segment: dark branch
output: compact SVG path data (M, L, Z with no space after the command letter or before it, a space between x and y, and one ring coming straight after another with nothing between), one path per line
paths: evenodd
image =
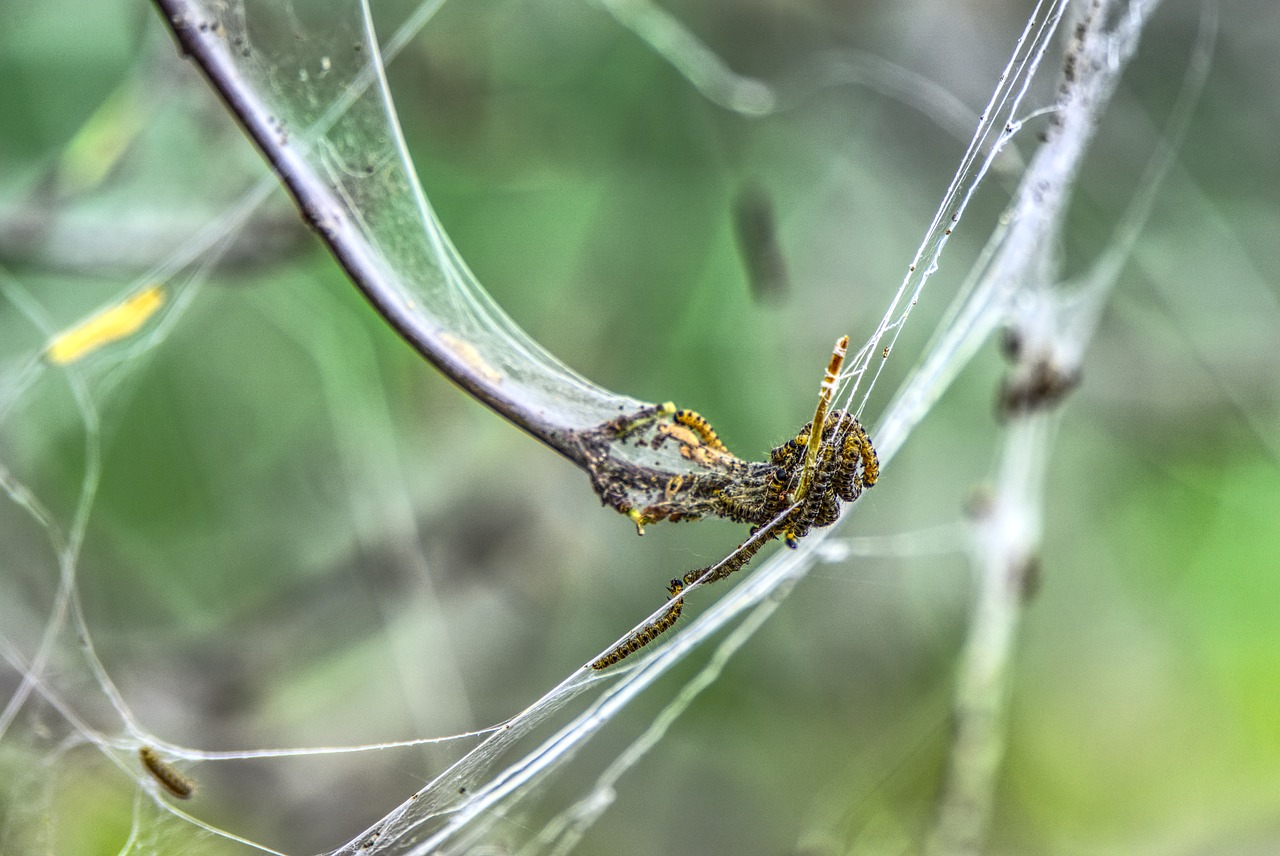
M383 319L424 358L472 396L585 469L589 466L572 431L545 418L509 395L502 395L498 384L463 358L421 315L415 314L393 286L391 277L332 188L322 179L281 127L281 123L242 74L220 22L193 0L154 0L184 55L194 62L274 170L294 200L305 221L322 240L354 284Z

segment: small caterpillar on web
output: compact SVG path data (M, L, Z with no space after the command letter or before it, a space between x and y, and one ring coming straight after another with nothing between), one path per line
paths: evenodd
M178 770L160 757L156 750L149 746L141 746L138 751L140 762L147 771L164 789L174 796L180 799L188 799L193 796L196 786L195 781Z
M66 365L76 361L104 346L131 335L139 330L161 307L165 300L164 286L160 284L151 284L117 304L102 310L53 338L47 346L45 353L50 362L56 365Z

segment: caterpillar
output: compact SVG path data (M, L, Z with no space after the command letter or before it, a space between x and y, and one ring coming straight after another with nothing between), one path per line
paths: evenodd
M196 786L195 781L161 758L157 752L149 746L141 746L138 752L141 764L162 787L174 796L180 799L190 799L194 793Z

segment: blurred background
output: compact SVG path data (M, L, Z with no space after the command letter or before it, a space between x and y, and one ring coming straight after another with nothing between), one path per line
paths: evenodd
M660 605L669 577L719 558L745 534L730 523L654 527L639 541L630 523L599 503L583 473L443 380L373 314L278 191L211 269L199 269L163 343L147 351L117 347L82 368L100 422L101 471L76 568L78 601L98 654L147 734L206 750L373 743L462 732L510 718ZM738 455L760 458L807 419L832 340L870 335L924 232L1029 11L1029 3L672 0L663 6L738 72L777 85L779 110L749 117L711 103L635 34L593 3L483 0L446 5L387 71L423 186L456 245L495 299L547 349L605 388L698 409ZM1222 4L1212 70L1188 136L1065 408L1049 475L1042 585L1024 620L991 853L1262 854L1280 851L1280 299L1280 6L1243 0ZM49 621L65 552L49 545L72 530L87 454L70 371L30 367L50 333L113 301L232 206L263 170L253 150L175 51L146 2L7 4L0 55L0 257L10 286L0 307L0 460L6 484L29 487L50 513L43 526L11 497L0 507L0 626L10 663L0 668L0 698L11 699ZM973 575L963 555L919 556L907 548L817 567L618 790L616 803L581 845L582 853L916 853L927 830L945 759L952 671L968 618ZM136 782L75 735L128 736L67 632L54 641L49 683L84 724L33 698L0 740L0 852L119 853L140 810L143 852L253 852L135 808ZM342 755L196 763L195 816L279 851L314 852L335 847L390 811L474 743ZM992 408L1003 365L993 342L922 424L843 534L905 536L956 523L990 474L999 431ZM1203 4L1167 0L1150 25L1083 172L1062 251L1065 277L1083 271L1106 246L1179 92ZM976 200L898 344L865 414L869 427L915 362L1000 213L1042 126L1031 122ZM506 824L533 830L580 795L705 660L701 654L627 711ZM15 305L16 286L43 308L46 330ZM1051 103L1059 50L1031 101ZM414 7L377 3L388 33ZM687 604L694 615L720 593L712 587Z

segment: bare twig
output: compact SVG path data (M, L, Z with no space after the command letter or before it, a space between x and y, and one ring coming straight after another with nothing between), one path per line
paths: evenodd
M1044 477L1056 417L1050 412L1079 381L1081 360L1103 303L1118 279L1122 263L1152 205L1153 190L1171 161L1171 147L1158 153L1118 231L1113 248L1098 261L1094 273L1078 294L1064 295L1055 287L1058 261L1054 253L1073 182L1103 113L1157 1L1093 0L1075 29L1067 49L1057 110L1046 142L1033 161L1010 212L1011 228L1000 236L985 276L999 282L1009 326L1005 350L1014 364L999 393L999 412L1008 422L996 484L975 515L972 546L977 585L968 638L959 663L954 705L954 732L947 774L927 850L933 856L981 853L985 845L1005 743L1007 704L1012 682L1011 664L1024 607L1038 585ZM1200 44L1188 72L1183 101L1175 111L1168 137L1176 146L1203 81L1214 31L1212 14L1206 14Z
M269 163L294 200L304 220L322 240L355 285L384 320L422 356L471 395L579 465L587 469L587 451L571 427L510 391L512 384L495 375L476 354L475 348L435 326L411 304L354 218L348 206L299 145L283 130L279 119L243 73L223 20L198 0L154 0L183 53L193 61ZM611 406L614 416L621 410L640 408L644 403L598 389L601 413Z

